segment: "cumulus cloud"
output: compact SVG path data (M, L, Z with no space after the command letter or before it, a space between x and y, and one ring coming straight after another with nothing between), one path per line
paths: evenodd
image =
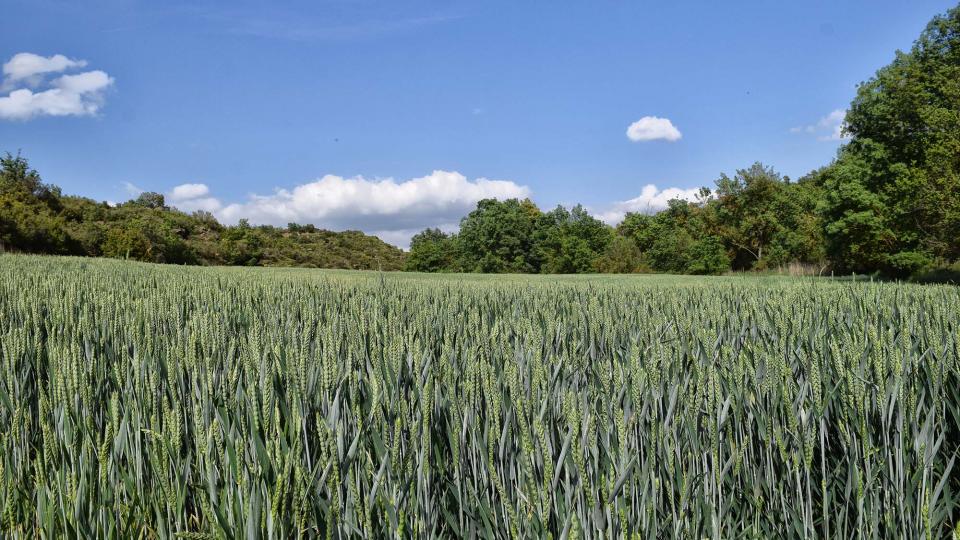
M46 57L31 53L24 52L15 55L3 65L3 72L6 84L12 84L21 81L28 85L33 86L39 83L42 75L50 73L58 73L70 69L86 67L87 62L83 60L74 60L60 54Z
M174 187L166 196L166 202L182 211L189 212L200 210L210 212L216 212L222 208L222 204L217 198L210 196L210 190L207 185L200 183L186 183Z
M244 218L255 224L285 225L291 222L314 225L334 230L356 229L375 235L392 244L406 248L412 236L427 227L437 227L449 231L455 230L461 218L475 208L477 201L486 198L522 198L530 196L530 189L510 181L484 179L469 180L461 173L437 170L426 176L400 181L391 178L370 180L360 176L351 178L331 175L288 189L279 189L269 195L250 194L244 202L225 203L213 196L208 186L201 183L179 184L166 194L168 204L184 211L204 210L212 212L225 223L235 223Z
M818 140L825 141L843 141L849 138L843 131L845 126L845 119L846 111L837 109L824 116L814 124L803 126L794 127L790 129L790 133L801 133L817 135Z
M670 200L679 199L690 201L697 200L700 188L688 188L690 189L672 187L661 190L654 184L648 184L643 187L639 196L628 200L615 203L609 208L596 214L599 219L611 225L615 225L622 221L626 213L630 212L651 213L661 210L667 207Z
M217 198L211 197L200 197L172 203L172 205L181 210L186 212L203 211L215 213L222 209L222 204Z
M175 186L168 196L172 200L188 200L203 197L208 195L210 191L207 185L200 183L189 183Z
M631 141L638 142L642 142L662 139L668 141L673 142L679 140L682 136L681 132L677 129L669 119L652 116L646 116L631 124L627 129L626 134Z
M314 223L336 229L395 230L419 227L441 222L456 221L483 198L501 198L527 197L531 190L509 181L490 180L482 178L471 181L458 172L435 171L429 175L400 182L393 179L369 180L362 177L346 178L333 175L327 175L315 181L297 186L291 190L281 189L270 195L251 195L246 202L226 205L220 213L230 223L246 216L253 222L282 225L291 222Z
M103 105L105 90L115 82L107 73L97 70L59 76L51 80L44 77L50 74L85 66L87 62L80 60L72 60L62 55L44 57L29 53L19 53L3 66L4 79L3 91L8 91L7 95L0 95L0 120L27 120L40 116L86 116L96 114Z

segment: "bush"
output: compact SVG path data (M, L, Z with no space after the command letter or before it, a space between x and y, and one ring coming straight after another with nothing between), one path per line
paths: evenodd
M926 253L915 251L905 251L887 256L888 273L893 277L904 278L915 274L919 274L931 269L934 263L931 257Z
M951 264L944 263L914 274L910 277L910 281L920 283L944 283L960 285L960 260Z
M720 239L714 236L709 236L693 243L689 250L689 261L686 269L687 273L707 275L722 273L730 269L730 259Z

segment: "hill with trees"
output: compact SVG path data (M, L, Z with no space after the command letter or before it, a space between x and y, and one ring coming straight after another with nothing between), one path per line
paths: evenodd
M357 231L333 232L306 225L290 224L285 228L249 225L244 219L236 226L224 226L210 213L200 211L188 214L166 205L162 194L147 192L132 200L115 206L81 197L63 195L58 187L43 183L38 172L30 168L24 156L8 154L0 160L0 251L112 257L159 263L262 266L294 266L331 268L396 270L403 267L405 259L403 251L376 238Z

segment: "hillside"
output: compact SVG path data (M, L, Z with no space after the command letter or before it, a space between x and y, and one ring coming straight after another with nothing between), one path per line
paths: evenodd
M0 251L109 257L161 263L203 265L292 266L327 268L397 270L403 267L406 258L403 251L377 238L358 231L333 232L308 225L289 224L286 228L249 225L244 219L236 226L221 225L210 212L186 213L166 205L162 194L145 193L133 200L115 206L80 197L62 195L58 186L43 183L39 175L23 157L8 154L0 160Z

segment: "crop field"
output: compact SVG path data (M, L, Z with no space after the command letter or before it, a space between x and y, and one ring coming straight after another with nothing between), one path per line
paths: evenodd
M430 276L368 272L176 267L101 260L7 255L0 257L0 535L5 537L166 538L950 538L960 520L960 359L960 287L780 278Z

